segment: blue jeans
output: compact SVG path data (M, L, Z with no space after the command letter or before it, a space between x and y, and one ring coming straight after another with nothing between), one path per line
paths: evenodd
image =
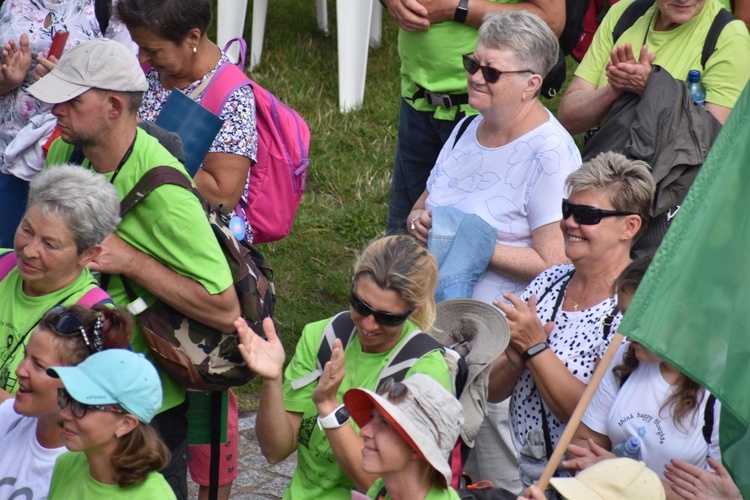
M386 225L386 233L406 232L406 220L414 204L425 190L426 182L444 144L457 124L465 113L457 113L458 117L452 121L435 119L432 112L417 111L402 98L398 126L398 135Z
M13 248L13 245L15 232L25 212L27 203L29 187L29 182L21 179L9 174L0 173L0 248Z
M456 298L471 298L474 286L480 276L487 268L495 247L497 230L477 215L464 213L452 207L435 207L432 211L432 225L428 240L428 249L437 260L439 271L439 279L435 293L436 302Z

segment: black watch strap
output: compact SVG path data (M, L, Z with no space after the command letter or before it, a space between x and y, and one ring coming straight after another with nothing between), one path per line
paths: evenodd
M530 347L527 351L522 354L523 361L527 361L545 350L549 348L549 344L545 341L534 345Z
M454 14L454 21L460 23L465 23L467 17L468 11L468 4L469 0L460 0L458 5Z

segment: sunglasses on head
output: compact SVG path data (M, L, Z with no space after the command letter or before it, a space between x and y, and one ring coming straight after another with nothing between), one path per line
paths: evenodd
M110 406L92 405L81 403L72 398L66 389L62 388L58 388L58 405L61 410L68 406L69 403L71 413L75 418L80 419L84 417L89 409L121 414L126 414L127 412L122 409Z
M352 282L350 294L350 303L352 308L359 316L366 317L372 315L377 323L382 326L398 326L402 324L408 319L409 315L413 312L413 308L403 314L394 314L375 310L357 296L354 290L355 284Z
M535 73L531 70L525 70L503 71L487 66L483 66L477 61L472 58L470 53L462 56L464 68L469 74L474 75L477 71L481 70L484 80L488 83L492 84L497 82L502 74L508 74Z
M578 205L570 203L567 199L563 199L562 204L562 217L566 220L572 215L577 223L583 225L595 225L600 223L602 218L617 216L632 215L638 215L632 212L605 210L585 205Z
M97 352L103 349L101 338L101 330L102 324L101 317L97 318L97 322L94 328L93 337L93 343L82 322L75 316L65 311L64 306L58 305L45 312L43 320L47 320L50 317L58 316L53 326L56 332L64 336L73 335L80 333L84 341L90 352Z

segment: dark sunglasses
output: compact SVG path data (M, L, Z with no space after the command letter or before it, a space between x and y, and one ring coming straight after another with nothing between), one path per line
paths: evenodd
M82 322L75 316L65 311L64 306L58 305L52 308L45 313L43 320L47 320L51 317L57 316L57 320L54 323L54 329L60 334L64 336L73 335L80 333L84 341L90 352L97 352L102 350L101 341L101 333L94 331L93 343ZM95 328L101 329L101 323L99 320Z
M473 75L481 69L484 80L488 83L492 84L496 83L502 74L508 74L535 73L531 70L525 70L503 71L487 66L483 66L471 57L471 54L462 55L464 68L469 74Z
M388 327L401 325L406 321L415 308L413 308L404 314L399 315L375 310L357 296L354 290L354 284L352 282L350 294L350 303L353 310L360 316L365 317L372 315L379 325Z
M75 418L80 419L84 417L89 409L121 414L127 414L126 410L110 406L92 405L81 403L72 398L65 388L58 388L58 397L57 399L59 408L62 410L70 404L71 413Z
M572 215L577 223L583 225L595 225L600 223L602 218L617 216L632 215L638 215L632 212L605 210L589 206L571 204L567 199L563 199L562 204L562 217L566 220Z

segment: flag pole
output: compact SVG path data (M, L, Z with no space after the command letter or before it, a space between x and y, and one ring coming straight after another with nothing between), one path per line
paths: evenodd
M590 381L569 420L562 435L539 480L536 485L543 491L547 488L549 481L553 475L577 429L584 413L596 390L607 371L616 353L624 338L623 334L616 333L604 355L595 370Z

